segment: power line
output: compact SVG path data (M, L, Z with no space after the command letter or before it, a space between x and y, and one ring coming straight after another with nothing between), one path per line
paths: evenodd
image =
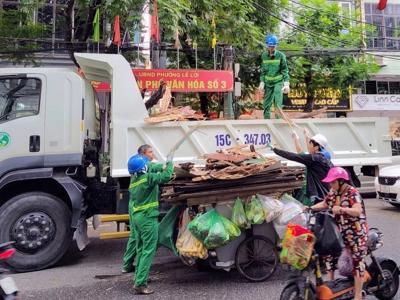
M298 30L315 37L320 40L323 40L331 44L332 45L330 41L327 40L323 37L316 33L294 24L283 19L279 17L278 17L267 10L266 8L255 2L253 2L253 4L261 9L267 14L279 20L284 23L288 24L291 27ZM380 57L386 57L395 60L399 60L400 62L400 58L396 58L392 56L393 57L386 55L379 55L371 54ZM362 50L363 49L360 49L360 53ZM343 44L344 44L344 42L340 42ZM290 0L292 1L294 0Z
M355 19L342 15L338 15L338 17L354 22L361 24L377 27L386 28L393 30L393 28L389 26L375 24L367 22L362 21ZM328 14L332 14L333 13L326 10L317 8L304 4L300 2L298 2L294 0L288 0L291 2L303 7L314 10L315 11L323 12Z
M329 40L320 34L312 31L303 27L290 22L283 19L273 14L264 7L255 2L252 3L261 9L267 14L272 17L284 23L297 30L307 34L321 41L323 41L331 45L336 45L332 43L332 41L336 41L340 44L344 45L347 44L343 41L332 39Z

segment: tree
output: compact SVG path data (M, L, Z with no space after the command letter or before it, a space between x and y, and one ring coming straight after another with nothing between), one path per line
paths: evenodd
M51 17L43 20L35 20L33 16L38 13L39 10L47 5L53 5L41 0L22 0L9 7L3 7L0 11L0 34L1 56L5 59L21 63L38 63L34 55L36 52L45 51L52 51L50 41L52 36L51 25L54 21ZM140 20L142 10L145 0L67 0L63 6L57 6L57 11L64 19L65 27L61 30L65 37L65 50L69 50L72 59L74 59L72 54L76 51L86 51L87 47L86 43L91 39L93 31L93 21L97 8L100 8L101 20L108 20L109 24L116 15L120 16L121 23L125 27L131 27ZM101 30L102 43L101 41L102 51L117 51L110 46L105 42L110 38L111 32ZM63 21L58 19L56 22Z
M2 6L0 9L0 41L1 57L15 62L20 61L27 63L35 63L35 62L32 56L32 51L37 47L36 38L51 31L48 25L42 24L34 24L31 19L32 5L24 4L22 9L17 9L17 7L5 10Z
M193 46L195 41L199 49L207 50L199 52L198 68L213 69L213 52L211 48L211 42L213 34L212 20L214 19L216 24L215 31L219 45L229 45L234 47L235 55L235 62L241 63L241 76L244 90L244 94L250 94L259 83L258 71L261 53L263 48L265 35L270 32L277 32L279 21L257 9L258 4L270 12L278 13L281 7L287 4L287 0L238 0L234 1L228 0L199 0L195 1L185 0L158 0L160 25L163 31L163 41L173 44L178 35L184 54L181 58L181 65L194 68L195 64L194 48ZM202 93L200 97L202 102L206 101L206 94Z
M286 33L286 42L281 46L284 48L297 50L297 56L289 59L289 65L291 77L291 85L307 93L306 111L312 111L317 90L327 87L341 89L343 97L349 97L349 87L364 79L368 78L371 73L377 72L378 67L372 57L361 54L363 33L373 30L349 19L356 19L356 14L348 15L343 18L338 3L329 3L324 0L303 0L299 6L293 9L296 24L291 26Z

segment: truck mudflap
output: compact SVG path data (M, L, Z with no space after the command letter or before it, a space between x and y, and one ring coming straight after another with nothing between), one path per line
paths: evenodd
M87 230L88 226L86 218L83 214L80 219L79 217L78 224L78 225L74 233L74 238L76 242L77 246L80 251L84 250L86 247L90 242L88 237Z
M72 211L71 228L77 228L79 224L79 220L84 210L84 203L83 192L86 188L85 186L76 181L69 177L64 174L60 176L58 174L52 178L57 181L64 188L68 195L71 201Z

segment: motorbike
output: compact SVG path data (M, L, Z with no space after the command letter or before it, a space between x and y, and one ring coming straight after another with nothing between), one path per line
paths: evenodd
M3 274L9 270L5 269L4 269L0 267L0 300L17 300L18 298L18 290L14 280L10 277L5 277L1 274ZM9 242L1 244L0 245L0 263L1 263L7 260L14 255L15 251L16 251L12 246L13 242Z
M291 277L288 283L284 288L280 297L281 300L334 300L354 299L354 277L349 277L339 278L332 281L324 281L322 275L320 257L314 248L309 264L302 272ZM374 252L383 246L383 234L376 228L370 228L368 234L368 250L366 270L364 278L363 295L373 295L377 298L383 300L393 299L398 292L399 284L399 269L396 263L392 259L374 256ZM316 223L316 215L322 213L309 212L308 223L308 227L312 232L315 227Z

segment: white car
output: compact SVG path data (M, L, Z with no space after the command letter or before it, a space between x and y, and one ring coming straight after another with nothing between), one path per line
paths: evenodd
M377 193L378 198L393 205L394 206L400 208L400 165L395 165L393 166L385 167L379 170L379 176L375 180L375 186Z

